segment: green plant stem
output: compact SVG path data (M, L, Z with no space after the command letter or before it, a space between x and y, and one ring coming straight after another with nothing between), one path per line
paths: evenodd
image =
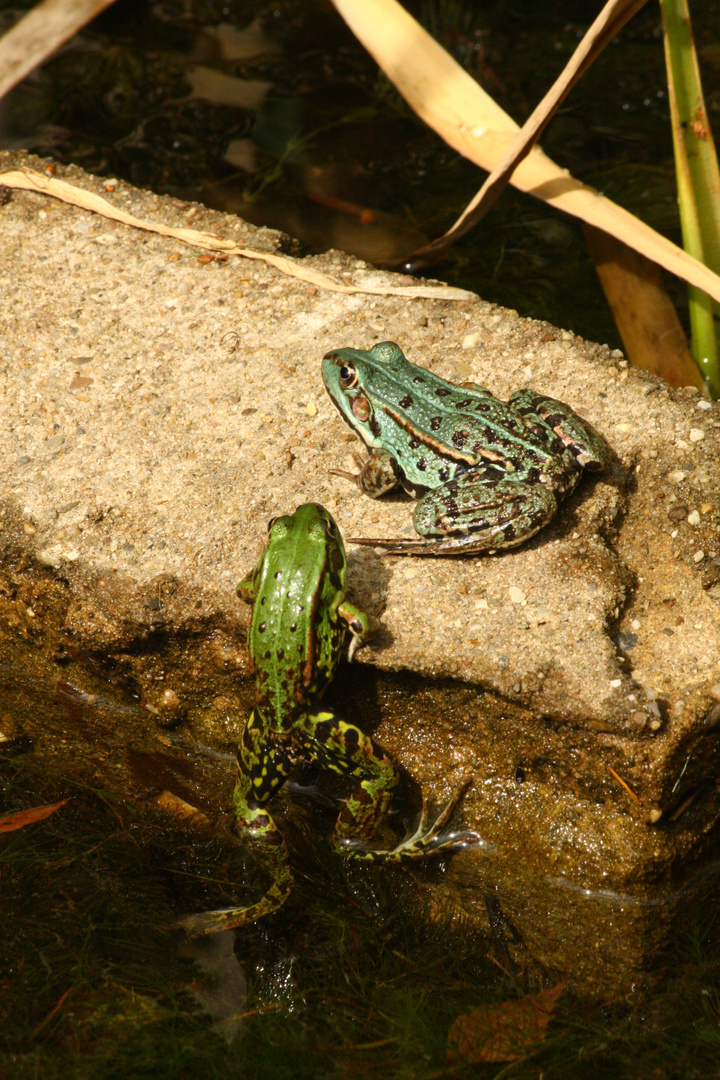
M660 0L664 31L664 39L681 223L684 249L716 272L720 269L720 172L705 107L687 0ZM714 399L720 397L720 370L715 321L719 308L706 293L689 285L689 304L693 354Z

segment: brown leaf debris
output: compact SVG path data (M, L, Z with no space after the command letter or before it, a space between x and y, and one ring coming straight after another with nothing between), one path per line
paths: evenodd
M453 1024L448 1037L447 1054L448 1061L452 1063L496 1063L518 1060L534 1050L543 1039L555 1006L567 984L563 982L540 992L517 1000L504 1002L495 1006L483 1006L466 1015L459 1016Z

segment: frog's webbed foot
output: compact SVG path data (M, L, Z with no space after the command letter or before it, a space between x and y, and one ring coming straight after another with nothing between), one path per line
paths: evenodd
M386 814L400 775L397 767L380 745L354 725L348 723L331 711L318 709L305 717L305 747L308 758L316 760L327 768L356 780L358 786L348 798L336 822L333 842L336 852L353 858L381 862L391 861L400 862L423 857L433 852L454 849L482 842L476 833L467 831L443 835L442 832L471 780L468 776L429 827L425 806L416 832L392 849L378 849L370 846L370 838Z
M446 805L429 826L427 822L427 804L424 802L417 828L413 834L407 836L394 849L374 849L360 839L349 837L335 841L337 849L346 856L367 861L386 862L402 862L425 857L430 854L458 849L481 844L482 840L479 834L471 829L443 834L442 831L449 820L471 781L469 776L456 791Z

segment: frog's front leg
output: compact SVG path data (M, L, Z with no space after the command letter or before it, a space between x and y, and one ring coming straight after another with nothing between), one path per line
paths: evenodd
M371 623L367 614L344 599L337 608L340 617L347 625L352 637L348 651L348 661L351 662L355 653L359 647L363 645L371 633Z
M333 771L355 778L359 781L357 789L348 799L336 822L333 840L336 851L348 857L379 862L400 862L423 857L433 851L448 850L463 846L477 838L475 833L457 833L444 836L439 834L449 819L467 784L463 785L429 827L426 823L426 810L424 805L419 825L414 834L390 850L369 847L368 842L387 811L399 778L398 769L379 744L355 726L344 721L331 711L319 710L308 714L303 724L305 735L304 744L307 755Z
M565 447L571 451L580 466L591 471L604 469L609 465L612 453L608 444L589 422L580 417L569 405L547 396L527 389L515 392L507 401L510 406L531 422L540 418L562 441Z
M359 473L350 473L344 470L334 469L328 470L333 474L341 476L354 482L362 492L372 498L377 498L391 490L398 484L400 477L396 460L391 454L386 451L378 449L371 449L367 458L364 462L356 455L356 459L361 467Z
M249 906L227 908L183 917L178 922L192 937L248 924L281 907L291 892L294 882L288 862L287 850L282 837L265 806L284 783L295 763L294 758L266 741L267 725L257 709L252 709L237 753L239 774L233 797L238 830L242 839L249 847L256 860L271 878L271 886L260 900Z

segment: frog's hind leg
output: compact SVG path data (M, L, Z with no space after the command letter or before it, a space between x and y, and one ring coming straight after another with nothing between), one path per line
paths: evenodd
M412 521L421 538L353 541L383 547L389 554L429 556L451 554L469 554L511 548L526 541L551 521L557 512L558 502L553 490L541 484L532 484L511 479L490 477L487 468L469 471L426 494L416 505Z
M330 711L319 710L308 714L305 720L305 747L309 755L330 770L358 779L358 787L348 799L336 822L333 840L335 849L344 856L375 862L400 862L421 858L432 852L457 848L477 839L476 833L456 833L441 836L441 831L451 816L469 781L465 782L429 826L425 804L416 832L391 849L378 849L369 846L368 842L387 811L399 778L398 769L379 744L355 726L346 722Z
M605 440L589 422L585 420L566 403L528 389L515 392L509 399L507 404L521 414L529 425L536 426L541 422L559 438L563 446L570 451L580 466L591 471L598 471L608 467L613 453Z
M254 708L248 719L238 753L239 775L233 797L233 801L240 838L247 844L256 860L271 878L271 885L263 897L254 904L244 907L234 907L184 916L178 922L192 937L248 924L278 909L288 898L294 883L285 843L271 816L265 807L287 778L295 763L292 757L275 746L263 744L266 726Z

